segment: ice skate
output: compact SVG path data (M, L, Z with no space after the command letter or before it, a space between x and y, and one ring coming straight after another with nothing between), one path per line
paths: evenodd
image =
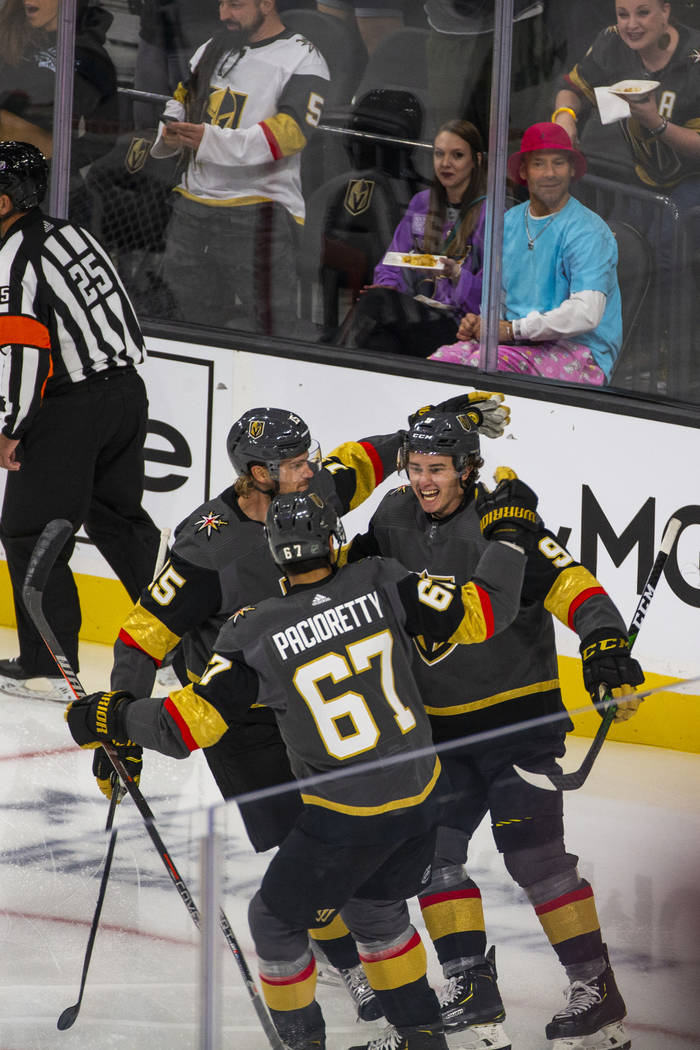
M495 950L492 946L487 954L485 963L460 972L450 977L440 993L441 1014L446 1033L452 1037L453 1033L460 1033L459 1039L450 1039L450 1046L457 1050L510 1050L511 1044L501 1022L505 1021L505 1011L497 984L497 973L495 965Z
M565 1007L555 1015L546 1027L546 1038L552 1041L551 1050L629 1050L631 1043L621 1023L626 1014L625 1004L618 990L605 947L606 968L601 975L588 982L573 981L565 992L567 1002Z
M397 1029L392 1026L386 1029L383 1034L367 1043L353 1045L349 1050L449 1050L441 1025L437 1024L436 1026L422 1026Z
M67 703L65 695L58 689L58 684L63 680L58 676L47 676L37 675L27 671L23 668L18 658L0 659L0 693L21 699L36 699Z
M359 1020L364 1021L373 1021L383 1016L383 1011L378 999L369 983L361 963L348 969L342 969L338 971L343 984L347 990L355 1006Z

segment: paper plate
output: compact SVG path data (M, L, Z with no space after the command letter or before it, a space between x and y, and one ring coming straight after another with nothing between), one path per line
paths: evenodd
M424 269L434 271L443 271L445 268L444 262L437 256L428 253L416 254L416 258L422 260L420 263L413 263L405 260L410 258L411 253L387 252L384 257L383 264L411 269Z
M660 86L659 82L647 80L623 80L609 87L609 90L617 96L627 101L643 98Z

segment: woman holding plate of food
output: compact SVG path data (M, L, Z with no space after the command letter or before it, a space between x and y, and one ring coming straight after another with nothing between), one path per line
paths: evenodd
M445 341L454 341L460 319L467 312L478 311L481 298L486 180L486 163L481 135L474 125L464 120L453 120L442 125L434 140L434 177L431 187L415 195L396 229L387 254L375 269L373 284L366 286L336 340L338 345L426 357Z

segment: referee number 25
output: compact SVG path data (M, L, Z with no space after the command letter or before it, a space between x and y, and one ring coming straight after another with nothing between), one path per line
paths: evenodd
M77 285L84 300L88 306L93 305L100 295L105 295L112 291L114 286L112 279L93 253L87 253L82 259L71 264L68 268L68 272Z

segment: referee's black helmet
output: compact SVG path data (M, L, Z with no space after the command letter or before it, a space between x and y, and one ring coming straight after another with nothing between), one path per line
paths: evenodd
M6 141L0 143L0 194L6 194L18 210L26 211L38 205L45 199L48 183L48 165L44 156L38 148L32 144L19 141Z

